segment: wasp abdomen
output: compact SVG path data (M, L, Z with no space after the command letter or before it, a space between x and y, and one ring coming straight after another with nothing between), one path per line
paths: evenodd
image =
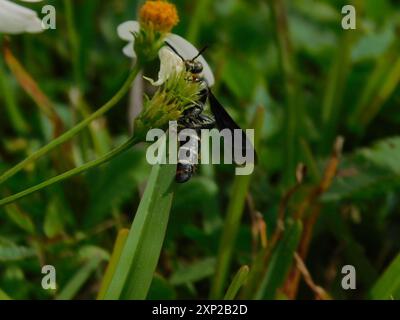
M183 183L189 180L192 176L195 170L198 161L199 138L197 133L193 131L193 134L189 135L187 141L181 143L178 154L178 161L176 175L176 181L179 183Z
M194 172L194 166L190 164L188 164L178 163L177 168L175 180L179 183L184 183L188 181L192 176Z

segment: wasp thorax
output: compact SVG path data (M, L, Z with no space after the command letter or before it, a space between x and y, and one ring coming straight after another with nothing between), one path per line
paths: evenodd
M188 60L190 61L185 61L186 71L187 71L193 74L198 74L202 72L203 70L203 66L201 62L197 61L196 61Z

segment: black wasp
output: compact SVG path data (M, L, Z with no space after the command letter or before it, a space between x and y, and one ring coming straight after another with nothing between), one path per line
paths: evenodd
M194 81L200 84L201 89L198 96L198 100L193 104L187 107L178 122L179 128L188 128L192 129L196 132L194 136L188 137L188 142L182 142L178 153L178 162L175 180L179 183L183 183L189 180L192 176L198 163L199 145L196 141L200 142L199 133L201 129L210 129L216 126L220 130L226 129L233 130L237 129L241 130L242 138L242 145L240 146L242 154L249 145L245 132L239 127L216 98L209 87L207 81L202 77L203 67L202 63L196 59L203 53L206 47L201 50L192 60L184 59L180 53L169 43L165 43L177 56L181 58L184 63L186 70L192 75L187 81ZM209 102L212 113L214 117L209 116L203 113L207 100ZM180 153L183 152L190 156L190 159L181 159Z

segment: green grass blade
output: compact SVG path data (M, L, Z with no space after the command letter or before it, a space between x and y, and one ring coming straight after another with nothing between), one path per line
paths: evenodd
M283 284L293 262L293 255L299 243L302 231L302 225L301 221L295 221L287 226L283 237L272 255L267 271L262 281L259 289L256 295L256 299L274 299L276 294L276 290Z
M97 268L102 259L101 257L95 257L85 263L82 268L78 270L72 278L67 284L61 292L57 295L56 300L69 300L75 297L75 296L89 278L90 276Z
M107 299L145 299L147 295L157 264L165 236L173 195L172 184L173 186L176 169L176 165L155 165L152 169L146 189L137 211L115 272L104 298Z
M2 61L0 61L0 96L2 97L0 100L2 103L12 125L16 133L23 135L29 133L29 127L27 121L25 120L16 100L15 91L11 84L10 80L8 76L5 71L5 68Z
M190 23L188 29L187 36L186 38L192 43L196 44L198 38L202 23L204 19L208 15L210 8L211 4L213 4L213 1L209 0L198 0L195 7L192 18L190 19Z
M400 288L400 254L399 253L395 259L392 262L383 274L382 274L373 287L370 294L371 298L375 300L382 300L395 299L395 295L399 292ZM400 298L400 297L396 297L396 298Z
M398 57L399 46L398 41L395 41L388 51L379 58L374 69L370 75L364 89L362 91L358 102L355 109L349 116L348 122L350 127L354 130L358 131L362 131L376 115L390 96L400 80L399 77L400 60Z
M285 88L286 99L285 118L285 147L283 148L285 163L284 178L284 183L289 185L293 182L293 178L297 161L298 147L298 139L300 131L303 114L302 110L303 108L301 100L302 95L299 94L299 77L297 68L296 55L292 42L292 33L290 29L288 14L288 9L286 1L282 0L271 0L267 1L269 5L274 23L274 32L276 36L276 42L279 54L279 60L280 68L285 80L283 84Z
M235 177L233 185L233 189L227 211L227 215L225 220L223 233L221 238L217 260L216 270L210 294L210 299L218 299L222 298L226 281L230 266L241 219L245 202L245 199L250 185L251 175L238 176ZM264 108L259 108L256 113L253 127L255 130L255 145L257 151L258 142L264 121Z
M246 265L241 267L235 276L226 293L224 297L224 300L234 300L238 292L243 285L246 281L249 273L249 267Z
M104 276L102 282L97 298L99 300L103 299L108 288L111 282L111 280L115 273L116 267L127 239L129 233L129 229L123 229L119 231L114 247L111 257Z
M329 149L337 133L337 127L340 122L340 116L342 111L344 94L346 89L346 85L351 67L351 51L355 36L351 33L344 31L343 35L340 41L335 58L331 68L329 77L323 100L322 109L322 122L325 129L324 139L326 140L325 148Z
M5 207L5 211L9 219L19 227L25 231L30 234L34 234L35 232L35 226L31 218L16 205L14 204Z

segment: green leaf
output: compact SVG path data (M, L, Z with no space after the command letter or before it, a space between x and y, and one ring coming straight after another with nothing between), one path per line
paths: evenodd
M289 222L286 227L286 230L282 239L277 246L273 253L266 273L261 282L260 288L256 295L256 299L275 299L277 289L282 286L293 262L293 255L298 246L302 231L302 225L301 221L296 221L294 222Z
M388 171L366 163L353 162L353 165L343 166L342 167L341 171L351 173L347 176L341 176L337 177L330 188L320 199L324 202L332 202L350 198L355 199L371 199L371 197L385 194L400 185L400 178Z
M246 281L249 273L249 267L245 265L241 267L235 276L227 291L225 295L224 300L233 300L236 296L238 292L243 285Z
M297 27L291 29L293 38L294 45L299 48L304 49L314 54L318 54L325 49L333 48L335 44L335 37L333 33L325 30L319 27L315 24L310 22L308 19L304 19L296 16L291 17L291 23Z
M6 212L8 217L18 226L30 234L34 234L35 232L35 228L34 224L29 216L23 212L22 211L16 204L11 204L7 206L6 205L5 210Z
M377 300L382 300L395 299L396 294L400 291L400 254L395 258L385 271L376 282L370 293L372 299Z
M17 261L29 258L35 257L36 255L36 250L32 248L21 246L0 246L0 262L4 262Z
M376 143L370 148L365 148L360 151L360 155L374 164L382 168L390 171L394 174L400 176L400 137L392 137L387 139L382 140Z
M358 62L364 59L373 59L377 58L384 53L392 42L395 36L393 31L389 29L385 29L380 33L373 33L365 36L360 39L353 49L352 54L352 58L354 62Z
M170 283L174 285L180 285L195 282L211 276L214 272L215 268L216 259L210 257L196 262L186 267L181 267L176 270L170 279Z
M44 223L43 229L46 236L50 238L54 237L63 233L64 229L65 217L70 214L68 212L67 214L60 197L56 196L51 199L47 207Z
M358 198L367 199L375 195L384 194L400 185L400 137L393 137L379 141L369 148L364 148L357 151L353 154L344 158L340 167L339 173L344 172L349 173L345 175L340 175L336 178L329 191L322 196L322 200L327 202L350 198Z
M310 21L314 20L320 22L331 22L336 24L340 23L341 17L340 13L331 3L327 3L323 1L305 0L306 1L295 1L291 4L303 15ZM295 29L298 24L292 23ZM295 14L293 16L295 17L299 14Z
M154 165L151 172L144 194L137 211L113 278L105 295L105 299L145 299L149 290L159 257L165 236L173 196L173 192L172 188L176 171L176 165Z

